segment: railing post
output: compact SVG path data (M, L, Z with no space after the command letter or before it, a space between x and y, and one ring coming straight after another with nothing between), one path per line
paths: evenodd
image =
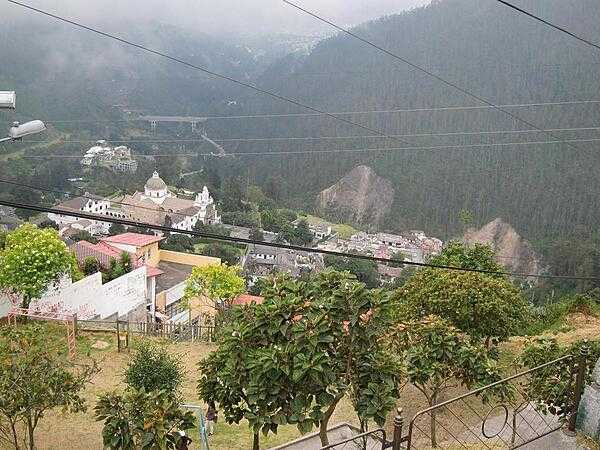
M404 420L403 415L403 408L397 408L397 413L393 420L394 427L392 447L393 450L401 450L403 424Z
M587 358L589 351L587 341L581 346L577 361L577 369L575 389L574 391L573 406L571 411L571 415L569 419L568 430L571 432L575 432L576 428L577 414L584 387L585 379L585 375L587 367Z

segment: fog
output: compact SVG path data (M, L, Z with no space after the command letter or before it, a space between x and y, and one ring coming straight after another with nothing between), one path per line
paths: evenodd
M212 34L258 34L280 32L299 34L319 34L331 32L332 29L279 0L175 0L168 2L164 0L22 0L26 4L66 17L84 21L89 24L104 24L130 22L135 26L148 22L160 23ZM338 23L348 26L429 3L430 0L292 0L300 5ZM33 23L40 19L48 21L53 19L37 17L38 14L3 1L0 11L0 21Z

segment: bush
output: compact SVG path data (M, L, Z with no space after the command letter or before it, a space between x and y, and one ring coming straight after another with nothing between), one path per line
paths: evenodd
M532 313L532 319L526 331L526 335L537 335L547 331L555 330L564 325L565 320L568 315L576 313L582 313L586 315L595 316L600 315L600 305L593 299L586 295L580 294L561 298L559 302L533 308Z
M139 347L135 353L125 372L125 382L132 388L136 390L144 389L147 392L162 390L175 395L183 380L183 369L179 355L172 355L164 348L148 342L143 342Z
M83 265L82 270L85 275L91 275L100 271L101 267L99 262L97 258L90 256L85 258Z

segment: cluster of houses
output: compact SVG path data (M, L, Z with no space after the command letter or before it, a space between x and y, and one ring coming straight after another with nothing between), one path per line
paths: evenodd
M131 149L125 146L118 146L114 147L110 145L104 140L98 140L96 144L86 151L79 163L85 168L93 166L96 167L105 167L111 170L121 172L133 173L137 171L138 165L137 161L133 158Z
M51 213L47 217L59 226L59 234L63 236L83 230L95 236L108 234L111 223L101 221L101 216L161 225L165 225L181 230L191 231L198 222L205 224L217 224L221 222L215 203L206 186L200 193L193 193L192 198L181 198L169 190L168 186L155 171L145 184L143 191L109 198L105 198L89 194L71 199L61 203L57 207L66 211L83 212L100 216L97 220L83 219L67 215Z

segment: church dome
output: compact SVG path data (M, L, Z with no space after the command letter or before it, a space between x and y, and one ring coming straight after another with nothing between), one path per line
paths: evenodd
M158 172L155 171L152 177L148 179L145 185L145 189L147 190L156 191L160 191L166 189L167 187L166 183L160 178Z

